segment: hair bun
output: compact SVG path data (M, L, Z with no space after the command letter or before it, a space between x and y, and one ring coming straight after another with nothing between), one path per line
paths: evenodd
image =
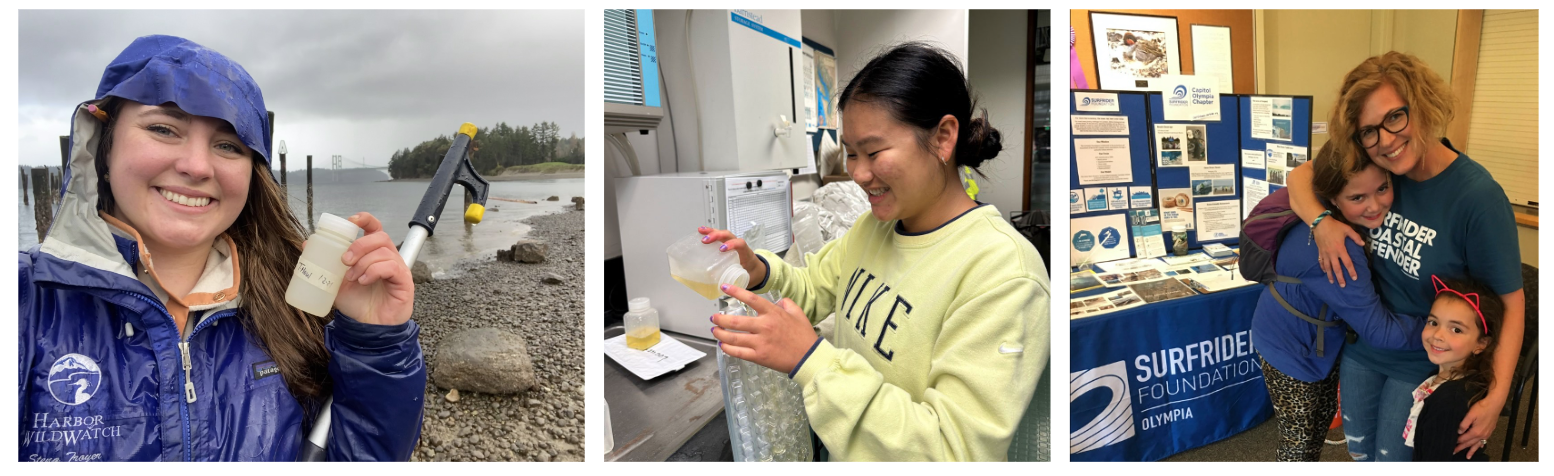
M964 129L964 140L957 146L956 155L956 164L976 168L986 161L995 158L1003 149L1001 133L988 122L984 108L982 117L975 117L971 119Z

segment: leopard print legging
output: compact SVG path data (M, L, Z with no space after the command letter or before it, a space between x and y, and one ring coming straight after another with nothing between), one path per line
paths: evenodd
M1319 461L1325 438L1338 404L1338 390L1339 372L1336 364L1327 377L1318 382L1305 382L1289 376L1277 370L1259 356L1265 381L1275 410L1281 440L1277 452L1277 461Z

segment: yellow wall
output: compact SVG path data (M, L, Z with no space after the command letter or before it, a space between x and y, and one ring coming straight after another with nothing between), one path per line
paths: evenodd
M1343 76L1366 58L1393 50L1405 52L1418 56L1449 81L1451 71L1457 11L1451 10L1262 10L1265 65L1265 94L1308 95L1313 97L1313 122L1327 122L1331 114ZM1319 148L1329 139L1325 134L1313 136L1312 151Z

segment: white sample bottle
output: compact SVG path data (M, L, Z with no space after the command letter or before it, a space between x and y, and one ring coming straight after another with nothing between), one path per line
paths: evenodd
M748 272L741 266L738 253L719 251L722 244L718 242L706 243L701 242L703 235L692 234L672 244L667 250L672 277L709 300L715 300L723 294L719 287L725 284L743 288L747 287L750 278Z
M326 316L332 308L345 273L349 267L342 263L341 258L351 243L361 235L362 230L350 221L332 214L324 213L317 222L315 233L310 236L298 261L286 293L287 303L306 313L316 316Z
M645 350L657 344L661 340L661 335L658 312L651 307L649 298L641 297L628 301L629 311L623 316L628 348L639 350Z

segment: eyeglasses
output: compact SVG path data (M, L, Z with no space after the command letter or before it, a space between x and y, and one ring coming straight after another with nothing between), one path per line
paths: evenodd
M1371 126L1360 129L1353 135L1353 139L1364 148L1370 148L1376 146L1379 142L1380 135L1379 131L1383 129L1392 134L1397 134L1406 128L1410 123L1409 106L1404 106L1388 113L1380 126Z

